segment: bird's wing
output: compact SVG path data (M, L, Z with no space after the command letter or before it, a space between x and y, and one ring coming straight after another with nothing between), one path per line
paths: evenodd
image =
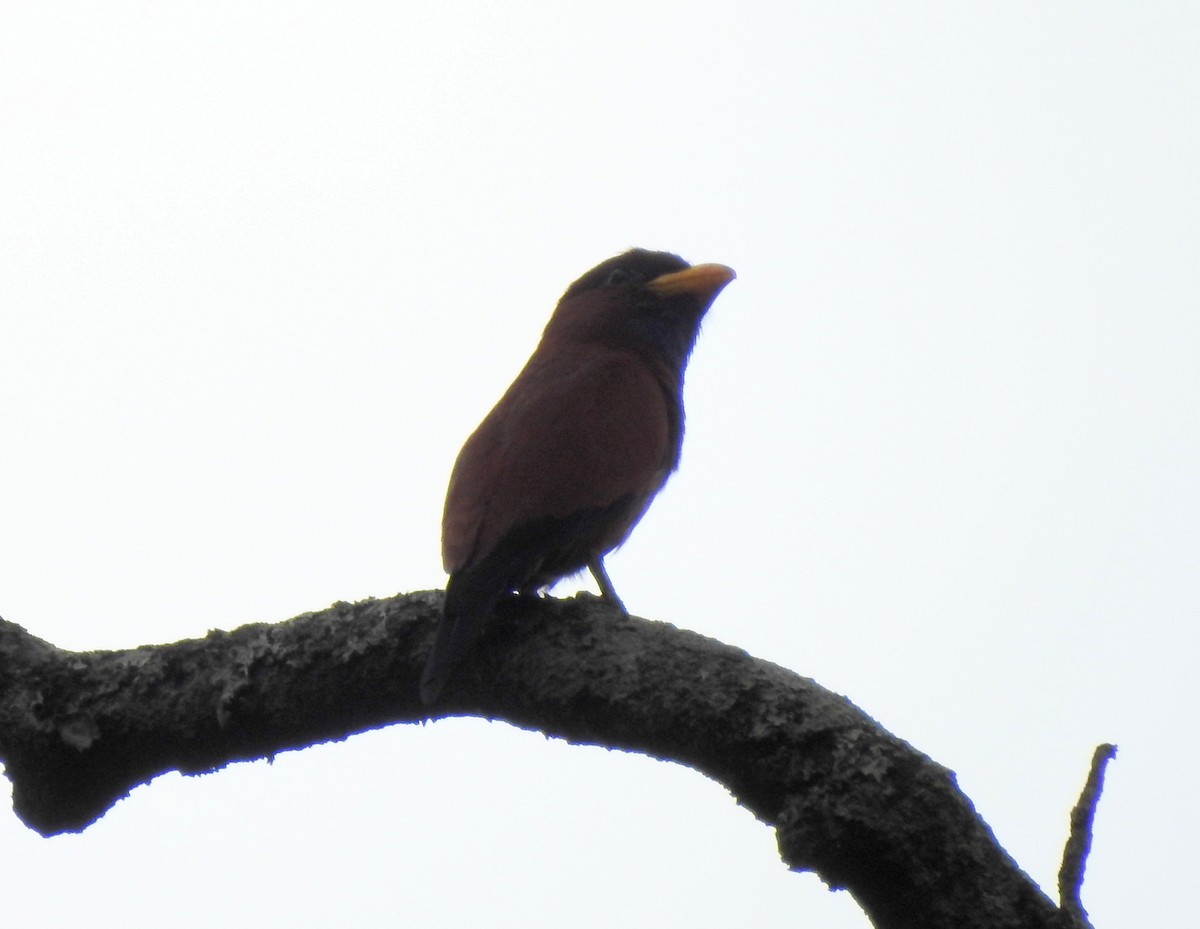
M669 393L653 372L637 355L591 345L577 348L561 345L543 358L536 354L462 449L452 475L443 522L443 554L449 574L487 555L510 530L537 518L563 518L584 509L608 506L626 495L651 496L661 485L671 468L672 422Z

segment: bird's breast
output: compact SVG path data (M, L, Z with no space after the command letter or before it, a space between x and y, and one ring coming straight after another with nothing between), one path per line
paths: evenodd
M562 520L583 512L608 512L609 518L595 521L584 543L608 549L623 540L676 465L681 440L682 418L677 398L663 385L660 375L637 354L590 346L559 346L551 353L542 346L462 449L454 470L445 508L443 547L448 572L487 555L511 532L545 519Z

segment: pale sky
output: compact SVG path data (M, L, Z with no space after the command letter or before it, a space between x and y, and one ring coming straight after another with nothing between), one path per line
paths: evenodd
M1169 925L1187 911L1195 858L1200 564L1200 80L1195 59L1200 17L1194 4L666 3L136 3L0 5L0 615L63 647L89 649L167 642L368 597L442 586L438 525L446 482L457 449L525 361L562 290L595 263L635 245L732 265L739 275L710 312L687 374L688 429L681 469L608 570L630 610L735 644L846 695L895 733L950 768L1010 854L1052 895L1069 816L1097 742L1120 745L1099 811L1084 901L1098 927ZM460 927L868 926L854 901L779 863L773 834L700 774L638 756L574 747L477 719L389 729L195 779L170 774L136 791L84 834L47 840L0 816L0 895L11 926Z

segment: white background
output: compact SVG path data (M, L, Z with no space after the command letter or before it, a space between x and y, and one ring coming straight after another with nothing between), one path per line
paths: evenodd
M817 679L950 768L1013 857L1052 893L1069 814L1097 742L1121 745L1099 813L1084 900L1099 927L1168 925L1184 912L1194 874L1200 491L1198 30L1194 4L662 3L208 2L6 3L0 12L0 615L61 646L85 650L165 642L371 596L442 586L438 527L446 479L458 447L524 362L563 288L592 265L635 244L734 266L739 275L711 311L689 369L683 467L609 569L632 612L685 625ZM393 728L199 778L168 775L136 791L84 834L46 840L0 817L0 897L10 926L451 927L867 926L853 900L779 864L773 834L697 773L637 756L571 747L480 720Z

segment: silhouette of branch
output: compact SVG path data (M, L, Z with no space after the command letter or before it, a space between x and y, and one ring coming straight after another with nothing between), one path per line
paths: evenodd
M1095 748L1088 778L1079 800L1071 812L1069 837L1064 850L1063 859L1059 874L1060 907L1079 929L1090 929L1091 924L1081 901L1081 891L1087 859L1090 852L1094 817L1102 791L1106 766L1116 755L1118 749L1115 745L1104 743Z
M725 784L739 802L776 831L782 858L794 870L816 872L831 887L848 889L876 925L888 929L1061 927L1063 914L1013 862L955 784L954 774L886 731L850 702L805 678L716 641L668 625L622 615L588 594L569 600L515 600L503 603L476 650L451 679L440 702L427 710L418 699L417 682L442 609L440 591L335 606L278 624L259 624L167 645L80 654L60 649L0 620L0 757L13 784L14 811L29 827L45 835L84 829L132 789L167 771L209 772L237 760L262 758L381 726L458 715L484 716L578 743L636 751L689 766Z

